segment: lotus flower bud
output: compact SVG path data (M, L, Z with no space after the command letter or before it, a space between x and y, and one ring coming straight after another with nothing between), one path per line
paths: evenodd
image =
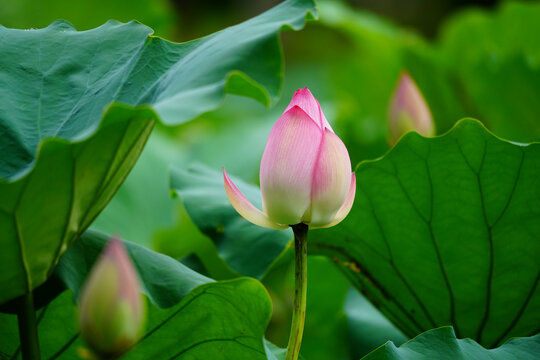
M435 132L432 117L428 106L422 94L414 81L406 71L402 71L396 88L392 96L389 111L389 117L390 143L394 144L401 136L410 131L416 131L422 135L427 136L433 136Z
M253 206L238 189L224 171L225 188L229 199L235 209L247 220L260 226L276 229L283 229L290 225L301 223L308 224L310 228L331 227L344 219L351 209L354 199L356 187L355 175L351 171L350 159L345 145L334 132L325 117L318 102L306 87L295 92L291 102L271 130L262 158L260 170L260 181L263 204L263 212Z
M122 242L118 238L113 238L102 253L92 269L85 283L80 300L80 310L79 319L82 337L87 344L98 357L105 359L116 358L123 354L137 342L144 326L145 314L145 305L140 290L140 284L137 274Z

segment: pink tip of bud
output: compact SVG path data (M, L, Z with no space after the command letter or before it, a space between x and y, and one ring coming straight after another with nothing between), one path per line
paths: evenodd
M122 241L117 237L112 237L104 252L104 257L108 257L117 264L118 268L119 278L122 279L119 290L120 296L121 296L130 302L134 309L138 309L141 300L140 293L140 286L137 273Z

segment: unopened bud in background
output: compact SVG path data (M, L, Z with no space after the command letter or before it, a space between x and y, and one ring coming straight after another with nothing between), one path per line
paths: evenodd
M113 237L94 265L85 283L80 300L80 309L79 320L82 338L90 348L99 358L108 359L119 357L135 344L138 340L144 327L145 315L145 305L140 290L140 283L137 273L121 240Z
M390 135L389 142L393 145L401 136L410 131L415 131L424 136L433 136L435 132L432 116L426 101L412 77L406 71L402 71L399 78L397 86L392 95L389 110L389 129Z

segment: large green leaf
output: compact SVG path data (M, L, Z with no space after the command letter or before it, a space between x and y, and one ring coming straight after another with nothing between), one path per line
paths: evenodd
M43 283L68 245L83 232L111 198L137 159L154 123L158 118L166 124L179 124L218 106L224 92L251 97L268 105L276 97L282 80L283 65L278 33L283 28L301 29L306 17L315 13L312 0L288 0L256 18L204 38L181 44L175 44L151 35L151 29L134 22L123 24L112 21L90 31L78 32L66 22L55 22L45 29L26 31L0 27L0 79L5 86L0 88L3 104L0 111L0 230L4 235L1 240L0 304ZM153 107L137 107L146 103Z
M310 233L310 250L336 258L353 283L365 292L376 306L407 335L412 336L434 327L452 324L459 337L470 337L487 346L495 346L511 336L527 336L539 332L540 314L540 262L540 144L525 146L504 141L487 132L481 124L472 120L463 120L452 131L440 137L424 138L415 133L408 134L385 156L379 160L361 163L356 170L357 192L353 209L343 223L331 229Z
M148 322L145 334L140 342L123 358L128 359L162 359L169 358L190 359L199 357L216 359L235 358L266 359L266 347L273 349L268 358L272 359L272 353L280 354L281 350L263 341L263 336L271 314L271 303L265 288L254 279L242 278L230 281L215 282L195 272L173 259L132 243L124 242L140 276L144 292L148 298ZM78 359L77 351L82 345L76 325L76 307L72 298L77 298L85 278L109 237L103 234L89 231L79 238L62 258L56 270L56 274L70 290L64 293L38 313L40 340L43 359ZM18 345L16 319L14 315L0 314L3 326L0 331L0 352L11 355L17 352Z
M290 229L282 231L276 231L257 226L240 217L229 202L223 186L223 175L219 172L200 165L194 165L186 170L172 168L171 173L171 188L180 196L189 215L202 232L210 236L215 243L221 256L229 265L232 269L240 274L261 278L272 263L284 250L292 239L292 233ZM234 178L235 183L244 194L256 206L262 209L260 193L256 187Z
M382 346L363 358L361 360L426 360L430 359L447 360L464 360L468 359L481 360L529 360L537 359L540 349L540 335L529 338L517 338L509 341L500 347L495 349L487 350L471 339L457 339L452 327L442 327L424 333L399 347L390 342Z

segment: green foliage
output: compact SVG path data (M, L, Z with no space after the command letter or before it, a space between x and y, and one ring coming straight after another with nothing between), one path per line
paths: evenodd
M352 10L339 2L331 1L321 1L321 22L325 29L346 40L345 44L341 46L346 55L334 61L329 68L329 81L333 89L333 98L340 99L337 103L336 130L347 146L350 153L353 164L365 159L371 159L383 154L388 149L388 133L387 118L391 95L397 83L400 72L404 69L408 70L417 83L431 109L437 133L442 133L450 129L458 119L472 115L461 101L461 91L456 86L452 73L434 47L418 35L368 13Z
M203 115L181 126L171 129L157 126L154 130L137 163L116 195L92 225L93 228L109 233L119 234L133 241L178 258L187 255L208 239L192 223L179 201L170 198L169 167L188 168L195 160L217 168L224 166L235 174L250 179L257 177L258 168L265 141L276 116L275 111L264 108L261 104L239 97L226 97L220 109ZM239 152L243 154L242 161L238 161ZM239 143L238 138L244 139Z
M540 166L540 145L522 146L503 141L488 133L477 121L464 120L445 136L429 139L410 132L383 159L361 163L357 169L357 192L353 209L343 223L331 229L314 232L310 243L312 251L341 259L340 266L356 286L365 291L371 300L403 331L410 336L435 327L452 324L459 337L470 337L487 346L495 346L510 337L531 335L538 331L540 296L538 286L540 269L537 261L540 247L536 237L540 230L540 195L537 184Z
M123 359L170 358L187 359L209 356L214 359L238 358L267 359L265 347L271 347L277 355L281 350L263 341L263 335L271 314L271 303L265 288L254 279L244 278L221 282L215 282L195 272L173 259L132 243L125 242L126 246L140 277L144 292L148 298L148 323L142 339ZM59 263L56 274L70 290L65 292L38 313L40 338L43 358L78 359L79 348L83 346L76 325L76 307L73 301L73 293L77 299L85 278L110 236L90 231L76 241ZM16 320L14 315L0 315L2 322L0 348L4 354L16 354L18 345Z
M306 359L315 360L361 358L352 354L359 346L349 338L348 334L359 329L356 325L349 328L347 318L343 308L350 284L347 280L328 258L320 256L308 256L308 280L306 316L304 334L302 342L301 353ZM292 310L291 300L294 293L294 264L287 261L278 261L272 268L262 281L272 297L273 309L273 316L266 334L267 338L277 345L287 346ZM383 342L378 342L371 347L364 349L364 354L386 342L386 337Z
M400 27L366 12L351 9L340 2L320 0L321 21L316 33L311 27L301 34L314 42L305 43L304 51L317 45L323 34L333 37L326 42L335 48L333 53L341 55L320 65L326 80L323 88L332 96L328 99L337 110L335 129L348 147L353 163L383 155L387 147L387 113L391 95L401 69L407 69L416 81L431 109L438 134L444 133L463 117L476 117L489 129L499 136L513 141L528 142L540 140L540 127L537 120L540 116L540 104L535 97L539 93L540 79L538 32L540 5L533 2L526 3L506 2L496 11L473 10L456 15L446 23L437 39L429 41L410 30Z
M43 283L64 251L85 230L114 194L136 161L155 121L159 119L166 124L179 124L218 106L224 92L252 97L269 105L278 93L283 71L281 51L277 35L282 28L300 29L306 18L315 13L312 2L307 0L290 0L251 20L204 38L181 44L175 44L153 36L149 28L134 22L123 24L112 21L90 31L78 32L66 22L58 21L44 29L27 31L0 28L1 45L0 76L8 86L0 88L0 92L5 104L0 111L1 156L0 161L0 230L3 234L0 245L6 249L0 270L1 303L20 295ZM258 53L267 60L263 63L250 60L249 53ZM151 104L152 108L137 106L141 104Z
M511 140L527 142L540 140L540 127L537 120L540 113L540 103L537 99L537 95L540 91L540 42L537 35L540 31L540 5L533 3L505 2L497 12L493 14L471 10L465 12L452 19L443 29L439 45L440 51L446 63L455 73L462 90L466 95L473 111L495 134Z
M350 342L352 344L353 354L352 358L361 358L372 350L391 340L395 345L400 345L408 340L402 333L363 296L354 288L351 288L347 295L345 307L345 313L347 317L347 323Z
M157 35L168 38L173 34L175 18L174 11L171 1L163 0L146 1L142 0L117 0L113 2L106 0L81 1L69 2L62 0L52 0L45 2L41 2L33 0L19 0L15 2L7 0L2 2L3 10L0 14L0 24L6 27L24 29L45 27L57 19L67 20L79 30L87 30L100 26L109 19L113 19L123 22L134 20L145 24L153 29Z
M337 268L327 258L311 256L308 260L308 283L306 317L304 336L302 343L301 353L306 359L315 360L325 360L330 358L341 359L351 358L351 348L358 346L347 336L349 329L353 330L357 328L348 328L347 324L348 320L345 315L344 306L347 293L350 285ZM295 278L292 272L288 276L291 281ZM377 343L375 347L381 344Z
M121 105L115 105L108 108L100 128L93 137L77 142L54 138L45 139L40 145L39 156L32 168L25 171L24 175L13 182L0 181L0 228L3 235L0 240L2 251L0 255L0 288L0 304L32 289L45 281L68 246L91 222L112 196L136 161L153 126L155 114L151 109L143 107L132 108ZM2 159L18 159L15 157L2 157ZM9 164L1 169L10 170Z
M220 109L203 115L194 120L173 129L158 126L154 130L139 160L116 195L92 225L92 228L109 233L118 234L126 238L177 258L194 253L202 260L213 278L223 279L232 276L232 271L226 271L224 266L228 267L217 255L217 251L208 237L199 231L187 214L181 201L171 199L169 181L171 167L181 169L189 168L193 162L203 162L216 169L224 166L229 171L241 177L255 180L258 176L258 167L266 139L273 123L278 116L281 106L276 106L270 111L258 103L239 97L226 97ZM237 160L242 153L242 161Z
M213 281L208 278L199 274L172 258L154 252L137 244L126 242L126 246L141 280L144 294L156 305L162 308L170 307L176 304L192 290L197 286ZM70 289L74 292L75 298L77 298L87 276L110 236L90 230L83 234L79 240L74 243L62 258L55 271L55 275Z
M194 166L187 170L175 169L171 170L171 187L180 196L189 215L196 225L214 241L221 256L229 265L232 269L240 274L261 278L272 263L284 250L292 239L292 233L290 229L278 232L257 226L240 217L236 211L231 206L224 191L222 174L201 166ZM241 191L245 190L245 196L253 200L253 204L262 208L260 193L257 188L246 186L242 181L237 184Z
M377 349L362 359L365 360L425 360L429 359L452 360L470 359L479 360L519 360L536 359L540 349L540 336L536 336L529 338L523 338L513 339L504 344L500 347L495 349L487 350L474 341L469 339L459 340L451 327L444 327L432 330L422 334L398 348L394 344L390 342Z
M527 336L537 331L539 298L538 293L538 243L534 237L540 230L539 193L535 191L540 159L538 145L522 146L503 141L490 134L475 120L463 120L451 133L430 140L413 133L403 138L388 155L379 160L362 163L356 171L358 184L355 205L343 223L333 228L313 231L309 235L309 251L333 258L355 286L361 290L406 334L411 337L434 327L452 324L460 337L466 336L492 347L513 336ZM193 182L188 213L195 219L215 219L227 206L219 172L204 171L206 175ZM217 233L218 227L232 239L242 239L247 236L245 231L235 231L233 218L226 221L210 221L204 225ZM254 187L238 181L237 185L252 202L257 203L259 196ZM207 206L207 193L222 202L216 215L214 206ZM187 173L172 173L173 185L179 176L187 177ZM229 216L248 225L238 214L231 212ZM266 230L279 238L283 232ZM245 250L239 249L233 254L240 254Z
M171 186L185 204L187 212L197 226L209 236L216 245L220 256L241 275L263 275L265 284L272 295L275 315L270 339L285 346L288 326L290 319L290 301L294 288L292 267L287 271L283 271L283 267L290 263L290 242L292 238L290 230L278 231L258 227L241 218L228 202L223 186L221 173L198 165L186 170L172 169L171 174ZM309 284L305 330L305 335L301 352L307 359L324 359L334 355L340 358L349 358L351 354L363 355L390 339L403 342L407 339L365 300L350 297L344 310L348 287L346 280L327 259L320 257L310 257L308 264ZM235 178L234 182L252 203L261 206L260 192L257 187Z
M272 309L267 292L256 279L236 278L244 274L263 280L273 298L274 316L267 336L279 345L286 343L292 288L290 233L259 228L240 218L229 204L223 188L220 166L245 180L234 180L255 206L262 207L256 182L260 156L270 128L290 99L286 95L274 111L229 95L224 108L214 112L227 94L247 96L267 106L276 102L284 71L278 33L284 29L300 29L316 10L310 0L289 0L259 17L207 37L178 45L152 35L150 29L138 23L121 24L113 21L87 32L77 32L67 22L57 21L45 29L25 31L0 28L0 72L2 104L0 114L0 305L50 279L34 293L41 309L37 312L43 358L77 359L83 343L78 336L74 301L107 236L86 229L91 225L137 242L126 244L142 280L150 315L146 336L126 358L284 358L284 351L263 339ZM419 333L440 326L453 325L425 332L398 348L389 342L368 355L365 359L530 359L540 352L540 338L506 339L538 333L540 320L540 244L539 146L513 143L494 137L477 122L466 119L442 137L427 139L410 133L381 159L361 163L357 169L358 188L354 208L342 225L309 233L309 245L310 257L307 323L302 351L307 359L357 359L389 339L398 345ZM353 162L376 158L387 151L387 107L399 73L405 67L416 80L432 110L439 135L450 129L461 117L474 116L497 135L516 142L539 141L540 88L539 4L507 2L493 13L471 9L448 20L434 42L362 11L354 11L336 1L321 1L322 22L287 38L288 72L286 90L309 86L319 99L328 119L347 145ZM0 313L0 358L19 358L16 317ZM159 6L145 15L163 24L156 31L170 32L169 14ZM17 6L8 3L0 17L5 26L16 20ZM129 178L99 218L94 222L132 169L148 139L149 143ZM83 29L98 20L73 17ZM29 21L35 24L48 16L35 11ZM184 262L150 251L143 245L180 259ZM18 9L31 6L24 0ZM66 5L66 18L73 9ZM366 299L382 311L384 318ZM13 310L8 303L1 310ZM357 288L348 292L350 282Z

